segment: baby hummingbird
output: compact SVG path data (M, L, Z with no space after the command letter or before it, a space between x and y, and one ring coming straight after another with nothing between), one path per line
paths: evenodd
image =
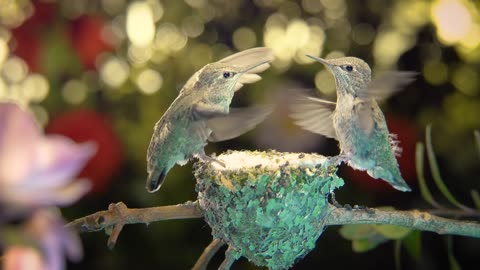
M240 52L213 63L208 64L194 74L186 83L181 90L178 96L156 124L147 152L147 169L148 175L146 187L149 192L154 192L158 190L163 182L169 170L176 164L185 165L191 157L196 157L202 160L216 161L215 159L207 156L204 151L207 141L213 142L227 140L238 136L250 130L264 119L273 109L269 106L260 106L244 109L229 109L235 91L239 90L243 85L255 82L262 78L256 74L270 67L270 62L274 60L272 50L262 47L258 47Z
M385 118L376 101L386 98L414 80L415 72L399 71L388 72L379 78L371 81L371 71L367 63L356 57L346 57L328 60L307 55L311 58L325 65L334 75L336 84L337 98L337 103L306 96L300 96L291 107L292 112L291 116L299 126L307 130L338 140L341 152L340 156L342 161L347 161L348 165L356 169L365 171L374 178L380 178L387 182L396 189L402 191L412 191L400 174L399 167L395 156L400 154L401 150L394 134L389 134Z

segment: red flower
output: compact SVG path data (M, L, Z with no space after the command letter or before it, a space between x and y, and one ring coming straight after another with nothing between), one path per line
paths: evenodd
M97 56L103 52L112 50L113 46L102 38L102 33L104 26L104 21L101 17L91 16L83 16L70 22L60 19L54 15L58 9L57 3L47 3L40 1L34 1L34 14L29 18L20 26L12 31L14 40L14 53L25 60L30 69L34 72L43 72L42 53L48 45L49 40L44 37L49 37L49 33L60 29L62 36L56 38L66 39L67 45L74 49L85 69L94 69ZM54 27L56 24L65 24L64 27Z
M104 31L104 21L102 18L93 16L83 16L78 19L74 20L71 25L71 31L70 31L72 43L83 65L87 69L95 69L95 63L98 55L106 51L111 51L113 48L112 44L106 42L102 36L102 31Z
M113 129L110 121L104 116L94 111L86 109L72 111L53 117L46 129L46 132L51 133L61 134L70 138L77 142L92 141L97 144L97 153L87 164L79 176L89 178L93 184L92 192L103 192L107 187L112 177L120 167L123 158L121 141Z
M41 69L41 59L42 43L41 41L42 31L48 29L48 25L51 25L54 19L54 14L56 11L57 5L54 3L49 3L42 1L34 1L34 13L21 25L13 30L12 33L15 43L15 48L14 50L15 54L25 60L30 70L34 72L39 72Z

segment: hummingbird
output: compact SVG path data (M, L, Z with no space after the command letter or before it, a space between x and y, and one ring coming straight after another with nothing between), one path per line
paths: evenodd
M380 178L387 182L396 189L404 192L411 190L401 175L396 158L402 152L395 134L390 134L387 127L385 118L376 100L382 100L397 92L414 80L416 72L404 71L391 71L371 81L371 70L368 64L359 58L351 57L346 57L328 60L308 55L307 56L325 65L335 77L337 97L337 103L301 94L291 106L291 116L296 124L309 131L338 140L340 149L339 162L345 162L355 169L365 171L372 177L376 179Z
M146 183L146 188L148 192L152 193L158 190L164 181L169 171L176 164L185 165L193 156L203 161L217 162L224 166L224 164L216 159L205 154L204 148L208 142L216 142L234 138L250 130L266 118L272 111L272 107L266 105L247 108L229 108L235 92L245 84L253 83L261 79L258 73L270 68L270 62L274 60L272 50L264 47L258 47L239 52L216 62L208 64L192 75L182 88L177 97L155 125L153 134L147 152L147 169L148 175Z

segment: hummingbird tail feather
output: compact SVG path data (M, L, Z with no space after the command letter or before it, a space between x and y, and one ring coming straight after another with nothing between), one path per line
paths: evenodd
M411 191L411 189L402 177L399 172L400 171L391 173L393 172L382 167L376 166L375 168L367 170L367 173L371 176L376 179L381 179L388 183L394 188L398 190L403 192L407 192Z
M158 191L163 183L165 178L167 174L167 170L166 169L162 169L160 170L155 170L149 174L146 184L146 188L148 192L152 193Z
M393 181L389 182L392 186L393 187L398 190L404 192L410 192L411 190L411 189L402 177L398 178L395 178Z

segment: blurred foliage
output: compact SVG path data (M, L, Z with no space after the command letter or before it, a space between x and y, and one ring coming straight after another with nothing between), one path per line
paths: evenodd
M384 106L390 130L398 130L401 146L406 148L400 168L415 191L410 194L399 193L370 178L345 171L347 184L336 196L342 202L374 205L393 205L397 208L420 208L429 206L421 199L414 172L415 144L427 123L431 123L438 168L452 192L466 204L478 203L478 193L470 198L470 190L478 188L480 171L478 150L472 132L480 127L480 27L479 2L464 0L297 0L188 0L182 1L130 0L0 0L0 98L13 99L30 107L47 131L68 133L76 125L77 140L94 140L104 145L105 152L94 161L98 168L85 174L101 189L75 206L64 210L64 214L71 219L106 208L109 202L124 201L129 207L144 207L179 203L196 198L190 165L174 168L160 191L154 194L145 193L145 154L154 125L176 96L183 83L198 69L233 52L256 46L267 46L273 49L277 58L272 68L262 75L263 80L237 93L234 102L235 106L266 102L288 103L285 86L315 88L326 98L335 99L333 77L322 67L313 63L304 54L332 57L351 55L366 59L376 74L394 68L419 71L418 80L406 90L389 100ZM145 226L127 226L114 251L106 250L106 239L97 234L83 235L86 257L81 264L71 265L71 269L123 269L160 266L171 269L185 269L191 266L211 239L209 229L202 220L167 221ZM269 148L337 154L336 142L301 131L292 125L282 105L276 112L253 132L234 140L207 146L207 153L223 151L227 149L262 149ZM352 255L348 241L338 241L334 230L328 229L317 244L317 249L296 265L295 269L331 266L337 269L377 267L390 269L394 267L390 245L384 245L364 255ZM449 266L445 250L435 237L422 238L422 256L418 262L403 258L402 266L441 269ZM479 242L455 237L452 244L460 265L471 265L476 259ZM242 259L233 269L256 269ZM74 115L68 127L62 115ZM221 254L214 258L213 265L222 259ZM435 199L440 191L432 191Z

